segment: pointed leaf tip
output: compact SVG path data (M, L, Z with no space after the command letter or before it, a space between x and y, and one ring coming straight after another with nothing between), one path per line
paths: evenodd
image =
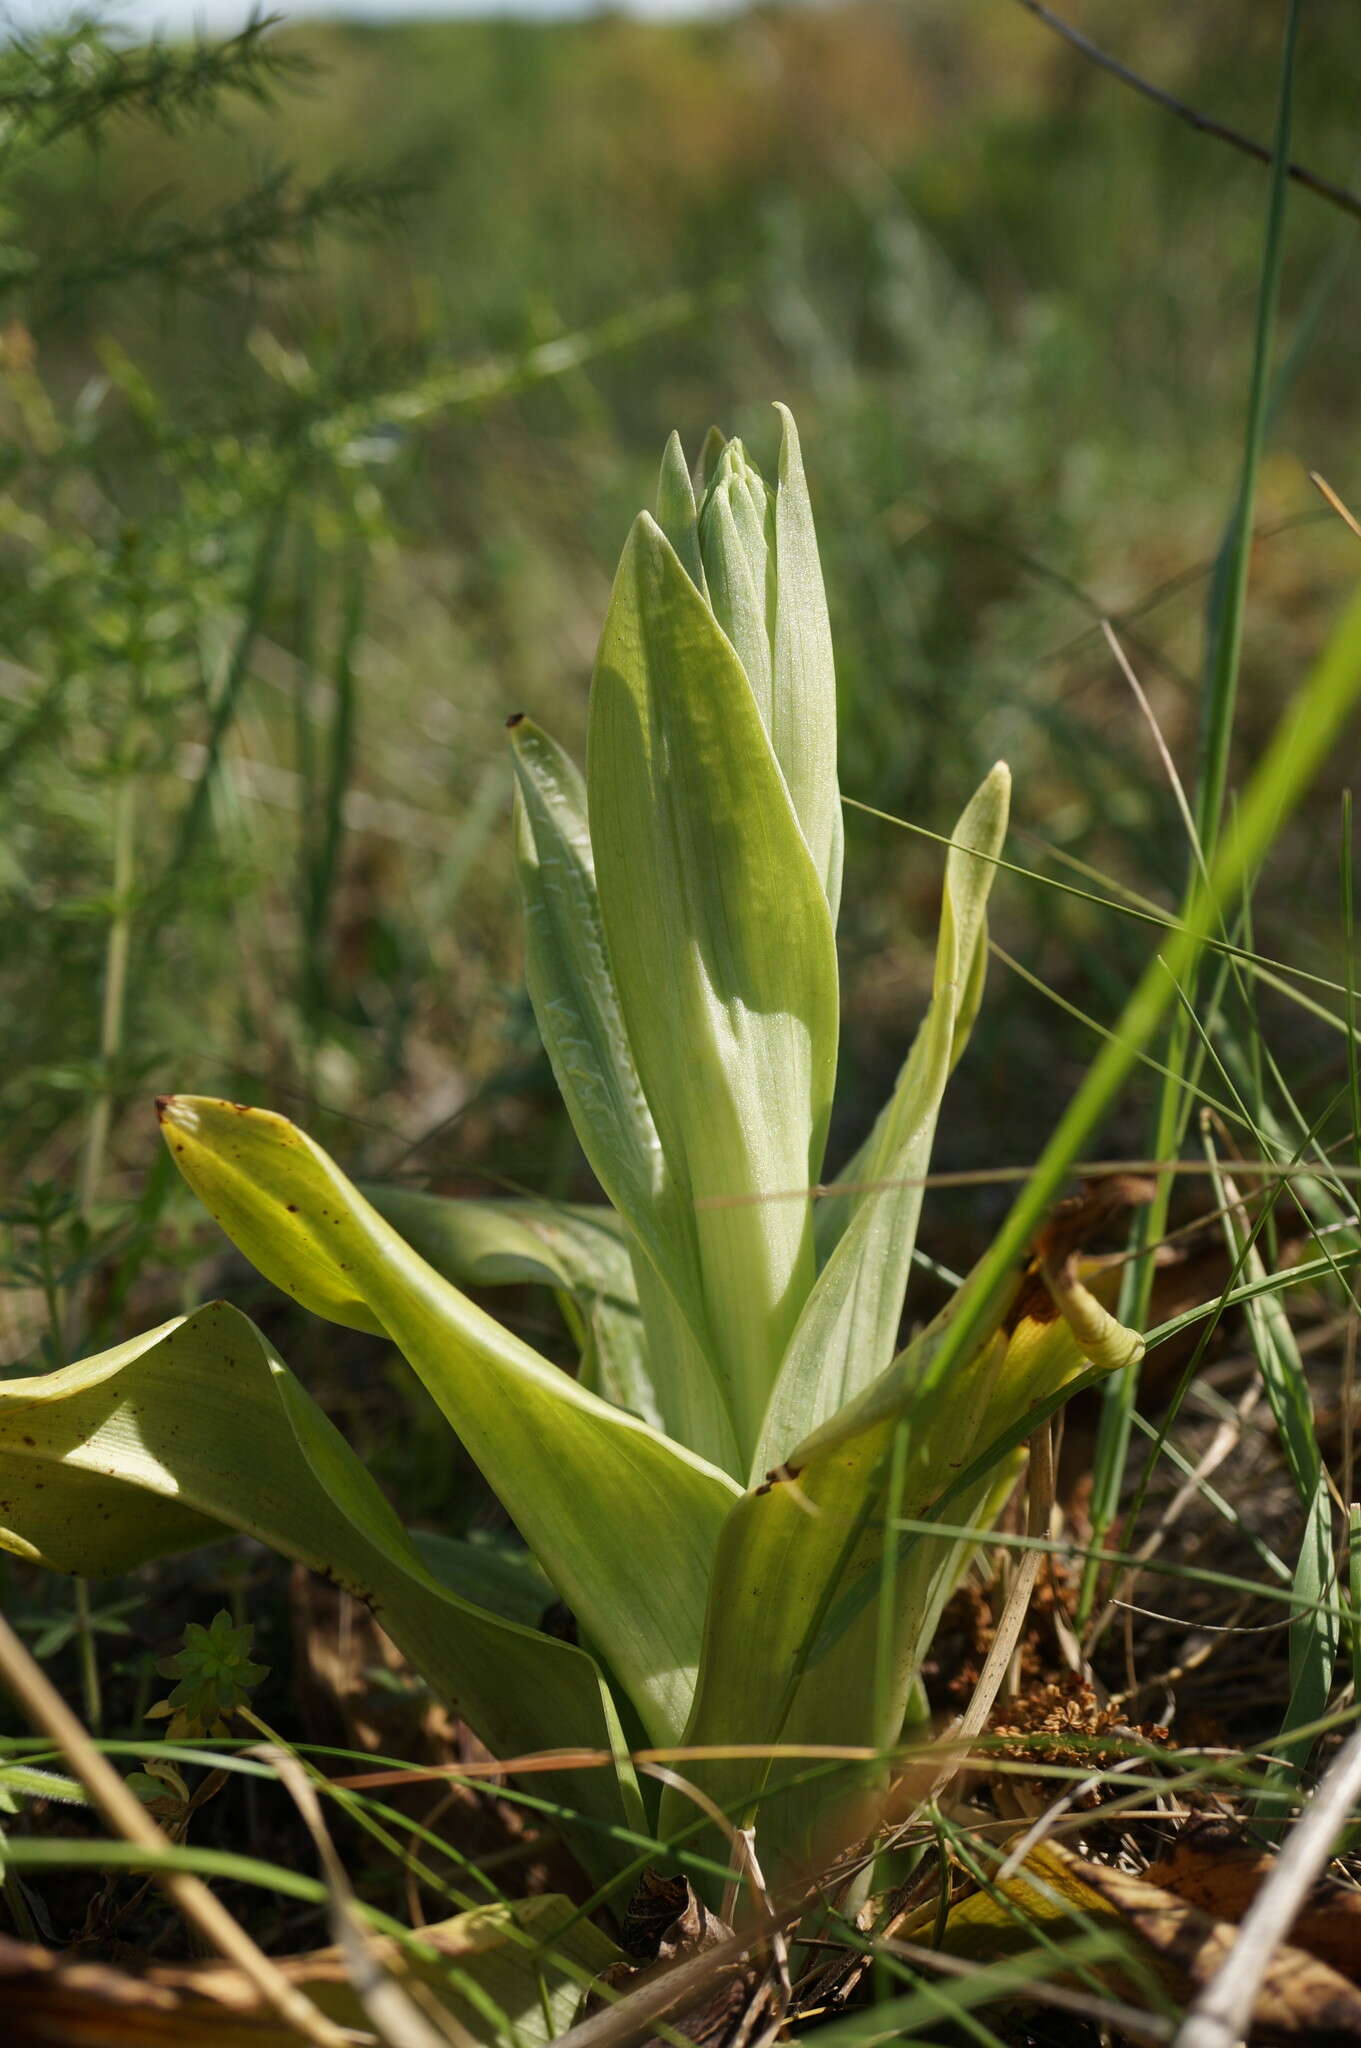
M707 596L704 566L701 555L697 508L692 481L678 433L673 431L667 442L661 465L657 493L657 522L668 538L696 587Z

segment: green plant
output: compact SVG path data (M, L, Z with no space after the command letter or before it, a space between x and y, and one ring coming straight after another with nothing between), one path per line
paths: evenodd
M75 1366L0 1388L1 1542L63 1570L111 1572L236 1527L331 1575L369 1601L412 1662L503 1756L563 1745L605 1751L613 1768L565 1770L560 1787L576 1852L602 1882L620 1877L657 1833L674 1840L696 1818L687 1789L639 1781L629 1749L691 1747L690 1780L756 1835L767 1876L783 1882L865 1828L941 1606L983 1533L1016 1481L1015 1433L1086 1368L1127 1365L1143 1348L1085 1289L1062 1232L984 1301L970 1284L902 1351L897 1336L937 1117L984 992L986 901L1006 826L1010 777L994 767L958 820L946 866L931 999L888 1103L831 1195L817 1202L836 1065L839 988L834 935L842 857L831 640L797 435L785 413L777 489L769 489L740 444L711 434L694 484L674 436L663 460L657 518L639 515L622 555L594 672L586 776L529 720L510 721L530 994L560 1089L609 1208L439 1201L397 1189L359 1191L321 1149L281 1116L241 1105L172 1095L159 1108L173 1159L225 1231L263 1274L317 1315L392 1340L408 1358L484 1473L581 1632L574 1644L522 1624L535 1575L475 1545L410 1540L366 1471L252 1323L220 1301ZM582 1357L575 1379L492 1319L462 1288L531 1277L568 1299ZM780 1784L777 1746L858 1748L863 1760L815 1783ZM902 1555L892 1530L949 1492L951 1533Z

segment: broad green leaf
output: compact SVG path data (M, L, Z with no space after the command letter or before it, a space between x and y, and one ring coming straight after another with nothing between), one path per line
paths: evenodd
M1006 826L1011 777L999 763L976 792L958 822L947 861L931 1003L888 1102L863 1153L864 1191L851 1197L850 1220L816 1281L782 1364L752 1467L755 1479L781 1460L791 1445L831 1416L882 1372L894 1356L937 1120L947 1080L961 1053L979 1001L979 965L986 960L986 904Z
M838 1022L837 959L827 904L747 680L725 636L655 522L640 514L624 550L602 638L591 698L587 785L600 905L622 1012L639 1074L678 1192L693 1201L708 1322L740 1448L752 1450L778 1364L814 1275L807 1189L821 1160L834 1076Z
M797 430L789 408L779 404L782 434L775 508L776 587L773 638L773 699L771 737L798 819L827 898L834 926L839 908L843 855L843 824L837 775L837 723L834 659L823 580Z
M1024 1457L1014 1452L999 1460L995 1471L951 1504L951 1526L976 1530L976 1538L924 1537L896 1565L890 1582L892 1605L888 1633L880 1634L882 1541L877 1528L851 1553L845 1577L863 1595L860 1610L831 1648L813 1647L806 1672L793 1695L779 1740L795 1746L843 1742L888 1749L899 1737L912 1688L936 1632L940 1614L1014 1488ZM754 1813L762 1850L785 1872L813 1868L824 1853L835 1854L857 1833L871 1831L888 1777L884 1766L848 1765L804 1788L765 1791ZM874 1518L879 1522L889 1502L876 1484ZM770 1769L769 1783L777 1789L789 1766ZM911 1516L915 1503L908 1498L900 1511ZM881 1675L880 1663L886 1645L888 1655Z
M491 1613L524 1627L537 1628L556 1598L556 1592L529 1551L513 1549L503 1542L452 1537L421 1529L411 1529L407 1536L427 1572L445 1587Z
M917 1544L898 1576L889 1669L876 1673L887 1476L895 1432L906 1429L897 1515L919 1517L956 1474L1035 1404L1076 1376L1088 1358L1113 1370L1138 1358L1143 1348L1073 1277L1050 1275L1056 1296L1034 1275L1017 1283L979 1342L942 1385L931 1363L969 1285L871 1387L798 1446L771 1481L745 1496L726 1524L715 1567L699 1692L685 1741L695 1745L793 1740L886 1746L896 1739L915 1672L925 1620L939 1603L941 1559ZM764 1804L757 1822L763 1869L772 1883L795 1869L823 1820L823 1802L806 1793ZM770 1773L762 1764L734 1762L696 1767L694 1776L742 1823ZM966 1503L983 1527L998 1503L990 1477ZM833 1596L848 1621L834 1636L822 1630ZM1003 1468L995 1481L1004 1495L1009 1473ZM954 1551L956 1570L968 1550Z
M321 1149L286 1120L267 1112L201 1098L170 1097L160 1104L164 1131L178 1167L231 1239L266 1277L313 1311L343 1324L386 1335L402 1350L456 1430L556 1588L628 1690L648 1731L658 1742L672 1741L683 1724L693 1689L708 1578L719 1529L737 1489L730 1479L635 1418L591 1394L480 1310L406 1244Z
M544 2048L569 2028L595 1978L626 1961L623 1952L562 1894L550 1894L482 1906L419 1930L419 1942L398 1948L384 1937L366 1937L366 1956L394 1967L400 1983L419 1995L427 2012L434 2005L451 2017L454 2043L477 2042L485 2048ZM330 2017L371 2039L375 2013L362 2005L352 1986L353 1962L333 1948L311 1958L313 1977L286 1962L284 1966ZM297 2037L266 2031L260 2038L266 2048L293 2048ZM257 2034L242 2032L240 2048L256 2048ZM238 2048L235 2036L223 2048Z
M708 1412L727 1404L718 1381L703 1296L694 1216L674 1185L638 1075L622 1014L601 918L582 778L566 753L536 727L522 718L511 727L517 782L516 811L517 866L526 919L526 974L540 1032L578 1139L597 1178L675 1303L694 1340L673 1360L674 1368L701 1376L697 1386L652 1383L662 1415ZM725 1446L733 1439L730 1425L708 1437L677 1438L728 1470Z
M663 1426L668 1436L698 1452L726 1473L739 1474L744 1463L718 1379L698 1349L691 1327L675 1304L675 1300L640 1250L635 1256L637 1292L646 1335L650 1375L657 1392Z
M661 1427L663 1420L649 1372L628 1236L615 1212L602 1205L569 1205L528 1198L473 1199L441 1197L399 1187L364 1185L362 1191L374 1206L437 1271L458 1286L490 1286L538 1283L570 1296L579 1317L590 1373L581 1376L608 1400Z
M670 542L701 594L708 595L700 545L698 519L694 490L679 435L673 431L663 454L657 497L657 523Z
M819 1200L815 1209L815 1242L819 1267L827 1262L859 1205L864 1185L872 1179L870 1164L879 1144L882 1127L892 1108L892 1101L881 1113L870 1133L834 1177L835 1192ZM971 965L963 967L950 1060L951 1072L965 1050L981 1005L987 967L986 899L991 885L987 875L996 868L994 862L968 864L979 871L971 886L982 889L977 941ZM978 803L999 771L1008 777L1006 790L993 792L1002 798L1001 830L1004 834L1009 800L1009 773L1000 762L977 792L965 815ZM962 964L967 950L967 942L959 947Z
M217 1301L105 1353L55 1372L0 1384L0 1546L62 1571L104 1576L239 1530L334 1580L368 1604L413 1667L476 1728L495 1753L508 1756L572 1742L619 1748L618 1721L596 1666L584 1651L495 1617L449 1591L426 1571L369 1473L247 1317ZM630 1772L581 1771L554 1782L565 1803L600 1823L635 1826L641 1810ZM598 1833L574 1830L573 1847L604 1875L624 1858Z
M361 1192L416 1250L456 1285L494 1286L536 1282L569 1292L585 1302L601 1297L620 1309L636 1313L637 1303L627 1235L617 1215L605 1205L559 1203L535 1197L470 1198L441 1196L390 1184L362 1184Z

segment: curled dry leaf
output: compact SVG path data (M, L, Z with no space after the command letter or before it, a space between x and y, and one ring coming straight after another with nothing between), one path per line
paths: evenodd
M1105 1989L1118 1998L1151 2008L1150 1989L1155 1987L1184 2007L1221 1966L1237 1934L1235 1921L1157 1883L1073 1856L1054 1841L1038 1845L1015 1873L989 1891L977 1890L949 1913L944 1949L980 1963L1034 1947L1038 1938L1060 1942L1097 1931L1116 1936L1121 1953L1095 1967ZM1311 2048L1352 2048L1361 2043L1361 1992L1340 1971L1293 1943L1280 1948L1270 1964L1258 2000L1251 2039L1255 2042L1308 2042ZM936 1908L928 1905L902 1931L904 1939L930 1941Z
M620 1939L629 1954L644 1961L642 1969L620 1964L602 1976L602 1984L618 1997L653 1984L668 1973L732 1939L732 1929L707 1908L683 1875L669 1876L650 1869L643 1874L623 1921ZM671 2018L668 2031L708 2048L726 2040L746 2008L763 1974L759 1964L744 1958L716 1965L711 1984L687 2010ZM661 2048L661 2036L649 2036L643 2048Z
M1215 1919L1239 1921L1252 1903L1274 1863L1231 1822L1210 1818L1182 1832L1168 1856L1149 1868L1146 1881L1174 1892ZM1292 1945L1309 1953L1355 1983L1361 1979L1361 1892L1325 1877L1312 1886L1289 1933Z
M711 1946L732 1931L704 1906L683 1874L668 1875L651 1868L643 1872L621 1924L620 1941L627 1953L640 1962L673 1961Z

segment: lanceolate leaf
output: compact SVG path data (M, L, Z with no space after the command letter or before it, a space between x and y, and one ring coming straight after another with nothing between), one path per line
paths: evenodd
M267 1277L312 1310L346 1325L385 1334L403 1351L470 1451L544 1569L630 1694L653 1739L672 1741L683 1724L692 1694L706 1591L718 1530L737 1489L723 1474L583 1388L495 1322L423 1261L374 1210L323 1151L282 1117L201 1098L171 1097L161 1104L162 1123L178 1167L235 1243Z
M460 1287L539 1283L572 1298L590 1374L581 1375L605 1398L657 1425L663 1421L650 1375L627 1234L615 1212L605 1206L571 1205L527 1198L472 1199L441 1197L399 1187L365 1185L362 1191L378 1211L444 1277Z
M516 778L517 863L526 918L526 970L531 998L549 1059L586 1156L614 1206L660 1259L666 1256L665 1232L655 1212L665 1202L666 1166L629 1043L610 966L598 905L584 784L570 756L529 720L519 717L510 726Z
M797 1193L815 1179L823 1148L835 1066L838 1002L835 948L826 900L745 674L710 612L657 525L643 513L625 548L600 647L592 695L588 767L591 832L603 920L629 1041L678 1194L693 1199L708 1320L741 1447L753 1448L774 1375L813 1275L809 1205Z
M50 1374L0 1384L0 1545L59 1570L103 1575L240 1530L335 1580L368 1604L415 1669L503 1756L576 1742L620 1748L617 1719L597 1669L585 1652L485 1612L431 1578L366 1469L247 1318L219 1301L115 1349ZM581 1771L554 1782L565 1803L601 1823L636 1826L642 1809L627 1765L622 1772ZM580 1830L573 1847L602 1876L627 1859L627 1848Z
M739 440L720 445L710 471L699 516L699 537L712 609L744 668L835 922L841 887L843 832L836 768L836 707L833 650L814 528L796 429L787 408L778 406L783 428L777 490L772 493ZM675 544L665 519L658 522Z
M417 1251L456 1285L490 1286L536 1282L572 1293L581 1299L603 1298L619 1309L636 1313L637 1302L626 1232L615 1212L603 1205L556 1203L547 1199L524 1197L469 1198L441 1196L397 1185L364 1183L360 1191Z
M978 963L986 958L986 904L1007 822L1010 776L999 763L976 792L957 824L947 862L931 1003L893 1092L858 1160L866 1188L851 1197L851 1219L819 1276L781 1366L752 1469L756 1479L785 1456L793 1443L826 1420L882 1373L894 1354L940 1104L977 1006Z
M1121 1327L1075 1279L1053 1275L1061 1316L1039 1275L1031 1275L976 1348L943 1385L930 1369L955 1303L867 1391L798 1447L772 1481L748 1494L728 1519L716 1561L700 1688L685 1741L696 1745L789 1740L887 1745L897 1737L927 1613L943 1594L935 1548L919 1545L897 1580L890 1667L872 1682L880 1637L874 1599L880 1588L890 1455L897 1430L906 1430L896 1515L918 1517L956 1475L1041 1399L1073 1379L1088 1358L1113 1369L1140 1356L1141 1340ZM826 1804L806 1792L763 1808L757 1827L764 1871L787 1874L808 1850ZM698 1780L741 1822L769 1776L766 1766L734 1762L697 1768ZM998 1504L989 1479L964 1506L984 1518ZM833 1639L822 1634L833 1596L848 1622ZM996 1477L1002 1493L1015 1466ZM954 1550L955 1569L968 1551Z
M797 431L789 409L781 404L782 438L774 516L776 568L771 736L799 822L826 894L833 925L838 913L842 878L843 828L836 764L836 705L833 649L818 551Z
M664 452L659 481L657 505L657 522L702 595L708 595L700 544L698 517L694 491L679 435L673 431Z
M697 1374L699 1383L671 1389L653 1381L663 1415L728 1408L717 1374L701 1282L695 1221L665 1160L630 1047L601 918L582 778L565 751L524 718L511 727L517 780L516 817L517 865L526 919L526 971L540 1032L580 1143L597 1178L689 1328L691 1339L675 1368ZM679 1438L726 1469L741 1469L722 1452L733 1437L730 1424L709 1437Z

